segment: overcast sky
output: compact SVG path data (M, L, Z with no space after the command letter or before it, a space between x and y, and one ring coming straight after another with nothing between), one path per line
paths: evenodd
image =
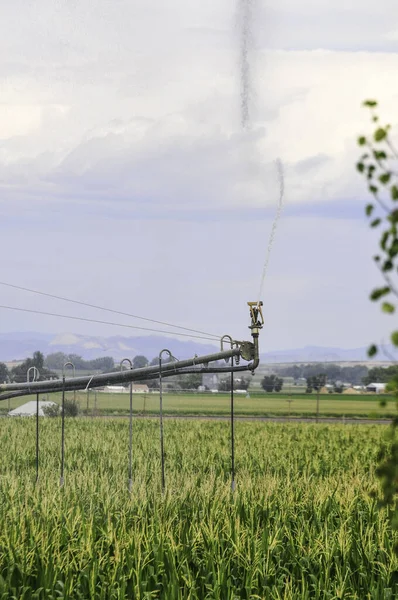
M278 197L276 158L281 157L285 170L285 210L279 223L263 294L266 324L262 337L262 352L311 345L355 347L386 338L394 322L368 301L369 292L380 281L371 259L377 244L362 213L368 198L363 181L355 172L357 135L370 130L368 115L361 105L363 99L377 97L386 121L396 124L398 100L398 14L395 0L351 0L348 6L345 0L253 0L252 48L250 54L250 128L242 131L240 115L239 12L231 0L18 0L0 3L0 280L214 333L248 338L246 301L258 299L260 279ZM133 334L131 330L0 310L0 331L74 332L95 335ZM141 325L135 321L0 287L0 304Z

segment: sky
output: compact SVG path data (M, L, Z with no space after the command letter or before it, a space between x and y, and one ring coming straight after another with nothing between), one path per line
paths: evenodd
M381 280L372 262L378 243L364 216L364 205L369 201L364 182L354 168L359 155L356 138L371 131L369 116L361 104L366 98L378 98L383 119L397 125L398 14L393 1L350 0L349 8L344 0L251 0L252 22L249 52L249 125L242 129L240 63L242 5L226 0L78 0L16 0L0 3L0 281L217 334L247 340L249 319L246 302L258 300L261 275L278 199L277 157L283 161L285 177L285 206L276 234L263 292L265 324L261 340L262 352L312 345L354 348L387 339L395 323L367 298ZM67 332L105 336L134 334L134 330L0 309L0 332L22 331ZM0 286L0 304L143 326L148 324Z

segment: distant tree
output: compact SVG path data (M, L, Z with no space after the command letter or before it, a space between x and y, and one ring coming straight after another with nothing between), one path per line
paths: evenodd
M149 365L152 366L157 366L159 363L159 357L157 357L159 356L155 357L150 361Z
M307 378L307 386L306 393L310 393L314 390L318 392L320 389L326 385L327 377L325 373L320 373L322 374L315 375L308 377Z
M273 392L275 387L277 377L275 377L277 376L273 374L268 376L267 375L265 376L264 377L261 383L262 388L267 392Z
M283 379L281 378L276 377L275 382L274 390L275 392L279 392L282 390L283 384Z
M111 372L116 369L113 357L108 356L101 357L88 361L83 361L83 369L98 371L105 372Z
M7 367L4 363L0 362L0 383L2 383L8 381L9 375L9 373Z
M363 380L363 384L368 385L371 383L387 383L393 381L398 378L398 365L394 365L386 368L378 367L370 369L367 376Z
M35 351L32 358L26 359L20 366L15 367L11 370L10 377L13 381L18 383L27 381L27 372L30 367L35 367L39 370L40 376L39 380L56 379L57 375L53 372L48 369L44 366L44 355L39 351Z
M48 369L52 370L56 369L57 370L61 370L64 364L69 360L67 355L62 352L55 352L57 353L52 353L46 356L44 364Z
M143 368L149 365L149 361L148 360L145 356L141 355L138 355L133 358L133 368L136 369Z
M325 373L321 373L312 377L312 386L315 391L319 391L321 389L326 385L327 377Z
M179 385L181 389L188 389L186 390L197 389L202 383L202 375L193 373L194 374L189 374L178 376L177 380Z

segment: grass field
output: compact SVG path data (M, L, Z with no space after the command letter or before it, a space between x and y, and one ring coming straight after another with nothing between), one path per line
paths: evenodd
M0 465L0 598L37 599L74 598L115 599L273 599L396 599L395 575L398 565L392 548L397 537L391 532L386 514L379 511L370 495L376 486L374 472L376 456L386 428L374 426L236 423L236 493L230 493L230 454L228 423L166 421L165 426L166 469L166 494L160 494L159 424L145 420L134 423L133 464L133 494L127 492L128 460L128 423L125 419L99 420L66 419L65 486L59 489L60 449L60 419L41 420L40 479L35 487L35 421L28 419L1 419L0 424L0 446L3 450Z
M255 415L260 416L275 415L308 416L316 414L317 404L317 399L315 394L308 395L304 394L285 396L281 394L256 395L252 394L250 398L240 395L235 395L235 411L237 415ZM374 395L356 395L326 394L320 396L320 415L327 416L368 417L373 418L394 416L396 412L395 399L386 395L387 404L384 408L380 406L380 396ZM178 394L166 393L163 398L164 411L169 414L216 415L229 414L230 404L229 394ZM96 403L94 392L90 392L89 397L84 393L77 393L76 397L82 410L88 410L88 414L92 414L96 407L97 413L118 414L127 413L129 409L129 394L110 394L98 392ZM148 394L144 396L139 394L134 394L133 399L134 412L145 414L155 414L159 412L159 394ZM10 407L14 408L36 397L21 398L10 401ZM0 412L8 412L8 401L3 401L0 405ZM60 394L56 394L47 397L60 403L61 399ZM73 393L68 393L67 398L73 398Z

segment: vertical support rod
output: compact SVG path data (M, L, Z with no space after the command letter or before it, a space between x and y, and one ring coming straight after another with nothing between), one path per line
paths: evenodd
M130 385L130 406L129 429L129 491L131 494L132 488L132 431L133 421L132 423L133 417L133 399L132 394L133 384L131 380Z
M164 452L164 443L163 420L163 407L162 384L162 358L160 352L159 361L159 399L160 405L159 403L160 413L160 440L161 462L161 480L162 494L165 489L165 475Z
M65 434L65 377L63 374L62 400L62 409L61 420L62 418L61 427L61 466L60 487L64 486L64 456Z
M130 494L132 490L132 440L133 418L133 383L131 380L130 382L129 390L130 394L130 399L129 430L129 457L128 478L129 476L128 483L128 489ZM132 361L128 358L124 358L120 363L120 368L122 372L124 362L128 362L132 371L133 365Z
M235 490L235 458L234 435L234 375L232 370L231 373L231 390L230 403L231 415L230 419L231 427L231 491L234 492ZM233 357L231 360L233 365Z
M36 397L36 483L38 482L39 476L39 395L37 392Z

